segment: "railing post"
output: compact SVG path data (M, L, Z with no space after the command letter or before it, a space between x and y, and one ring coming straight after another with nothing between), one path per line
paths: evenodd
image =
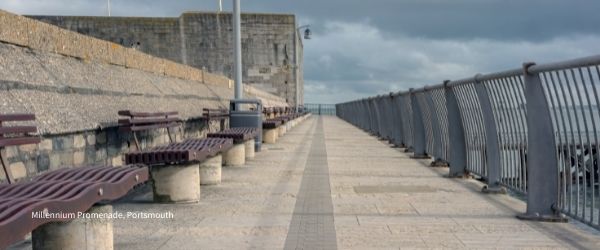
M405 153L409 153L414 152L414 138L413 121L414 119L412 113L412 96L410 92L401 96L402 100L400 101L401 105L405 106L404 109L406 116L403 116L403 125L406 129L407 133L404 133L403 141L406 142Z
M413 147L414 153L411 158L418 159L426 159L431 158L426 154L425 130L421 110L420 106L417 99L416 95L413 91L413 89L410 89L410 99L413 111L413 128L414 138Z
M486 153L487 177L487 184L481 191L485 193L498 193L502 194L506 193L506 189L500 185L501 166L500 161L500 153L497 129L494 118L494 115L491 102L485 85L481 82L479 80L480 75L476 75L474 79L475 88L481 108L486 140L486 148L485 155Z
M527 132L528 139L527 144L527 212L516 217L523 219L541 221L566 222L567 218L561 216L558 206L559 175L557 169L558 161L555 137L551 117L550 110L541 80L538 74L532 74L527 70L535 63L526 63L523 65L524 79L524 88L526 102Z
M453 88L447 85L450 81L444 81L444 85L446 101L446 105L448 114L448 124L449 140L451 143L449 158L449 177L463 177L467 175L466 166L466 148L463 123L457 99Z

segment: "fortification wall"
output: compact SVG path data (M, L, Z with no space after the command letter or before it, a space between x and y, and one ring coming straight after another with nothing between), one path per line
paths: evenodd
M233 77L232 38L231 13L186 12L177 18L117 17L46 16L32 16L32 18L87 35L126 46L135 47L140 51L211 72ZM243 75L245 82L288 100L293 106L296 102L296 87L302 92L303 87L302 68L302 44L296 33L296 24L294 15L276 14L254 14L244 13L242 17Z

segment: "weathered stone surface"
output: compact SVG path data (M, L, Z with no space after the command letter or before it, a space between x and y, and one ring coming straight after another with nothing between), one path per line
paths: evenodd
M74 148L76 149L80 149L85 147L86 145L86 141L84 137L84 135L75 135L73 138L74 144Z
M11 172L14 179L19 179L23 178L27 176L27 170L25 164L22 162L18 162L14 163L10 163L9 168Z
M85 161L85 151L78 151L74 152L73 160L73 164L76 166L82 166Z
M53 140L51 139L43 139L39 145L39 149L43 151L52 151L53 149Z

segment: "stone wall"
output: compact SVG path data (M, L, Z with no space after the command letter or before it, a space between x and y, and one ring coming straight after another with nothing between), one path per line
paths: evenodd
M233 77L232 38L231 14L225 13L185 12L177 18L113 17L42 16L30 16L33 18L90 36L135 48L146 53L208 71ZM303 47L300 37L296 31L296 23L294 15L267 14L242 14L243 77L245 82L283 98L294 106L296 102L296 88L298 87L301 94L300 103L303 103L303 94L302 59Z

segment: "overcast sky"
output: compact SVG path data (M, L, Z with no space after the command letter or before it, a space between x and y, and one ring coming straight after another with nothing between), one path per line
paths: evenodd
M305 72L306 102L335 103L383 93L439 83L443 80L464 78L477 74L516 68L526 61L546 62L600 54L600 1L596 0L242 0L242 10L252 12L276 12L297 14L301 24L312 24L313 39L305 42ZM106 15L106 0L0 0L0 8L20 14L61 15ZM182 11L197 10L209 11L218 9L218 0L111 0L113 16L179 16ZM223 0L225 10L231 10L231 0Z

